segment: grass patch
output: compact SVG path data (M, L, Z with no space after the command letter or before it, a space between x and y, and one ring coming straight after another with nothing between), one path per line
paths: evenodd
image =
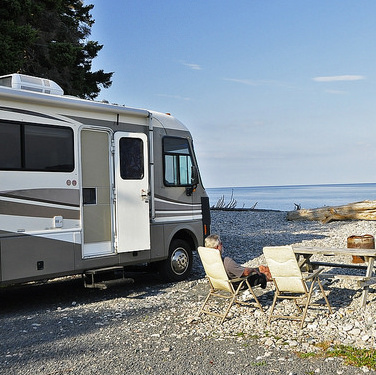
M301 358L308 358L317 357L317 353L311 352L307 352L309 353L298 353L298 356Z
M329 350L333 344L332 343L331 341L322 341L324 342L320 342L315 345L316 346L321 349L321 350L325 352Z
M234 333L235 337L241 338L250 339L254 340L259 338L259 335L244 333L246 332L239 331L241 332Z
M254 367L262 367L267 365L267 362L265 361L262 361L258 362L252 362L250 365Z
M246 333L244 332L237 332L236 335L238 337L245 337L246 335Z
M350 346L342 345L334 345L330 342L322 342L315 345L322 350L320 352L296 353L300 358L307 358L330 357L336 357L343 358L345 364L357 367L362 367L364 366L372 370L376 370L376 349L363 349L355 348Z
M327 357L340 357L344 359L346 364L358 367L366 366L370 369L375 370L376 368L376 349L362 349L354 348L350 346L340 345L336 345L333 349L329 349L326 353Z

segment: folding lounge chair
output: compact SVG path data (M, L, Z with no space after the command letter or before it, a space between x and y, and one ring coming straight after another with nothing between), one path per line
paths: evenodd
M203 247L199 247L198 252L200 257L210 285L210 290L199 313L199 315L203 313L220 317L222 318L221 323L222 324L228 314L230 309L233 304L246 305L257 307L263 312L263 310L247 278L229 279L226 273L220 253L217 249ZM216 297L222 298L230 300L223 313L214 312L209 309L208 303L214 301ZM240 293L244 288L246 286L245 290L249 290L256 303L252 303L239 300Z
M264 247L263 252L276 288L268 323L269 324L272 318L280 318L285 319L300 320L300 330L303 327L307 312L309 306L319 306L312 303L312 292L317 284L320 289L330 313L332 313L332 310L319 278L320 273L324 269L319 269L309 274L303 275L300 269L294 252L291 246L281 246L279 247ZM294 301L300 315L273 315L274 310L278 299L289 299ZM304 306L303 311L299 305ZM310 281L310 287L306 284Z

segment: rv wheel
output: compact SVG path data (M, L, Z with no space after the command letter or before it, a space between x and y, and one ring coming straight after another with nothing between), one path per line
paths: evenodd
M185 279L189 275L192 268L193 257L192 256L192 250L187 242L183 240L179 239L174 239L171 243L169 251L169 256L161 265L161 273L167 280L172 281L180 281Z

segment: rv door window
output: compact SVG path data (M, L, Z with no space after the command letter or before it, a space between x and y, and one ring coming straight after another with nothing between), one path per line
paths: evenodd
M41 126L43 125L10 123L0 122L0 169L5 170L47 171L56 172L70 172L74 170L73 130L67 127Z
M143 145L143 141L139 138L134 138L122 137L120 140L120 175L123 180L131 180L129 179L139 180L143 179L144 175L144 168Z
M164 163L165 173L164 178L166 186L189 186L191 183L192 158L188 141L187 139L183 138L166 137L163 141L164 157Z

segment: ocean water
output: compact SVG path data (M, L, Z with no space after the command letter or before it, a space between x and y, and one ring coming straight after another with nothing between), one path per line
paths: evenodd
M255 209L269 209L285 211L291 211L295 209L295 204L299 205L303 209L317 208L327 206L336 206L366 200L376 200L376 183L364 183L360 184L338 184L316 185L275 186L251 187L242 187L206 188L210 201L210 206L215 206L220 198L224 197L225 205L231 202L231 196L236 202L236 208L251 208L256 204Z

